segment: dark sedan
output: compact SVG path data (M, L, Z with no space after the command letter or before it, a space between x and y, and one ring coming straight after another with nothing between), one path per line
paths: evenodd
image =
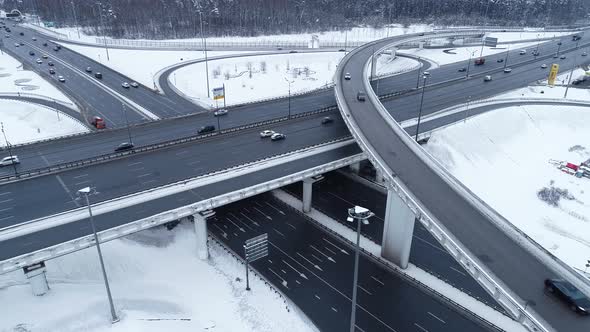
M120 152L124 151L131 150L134 148L134 144L133 144L129 142L126 142L122 143L118 146L115 148L115 152Z
M559 279L545 279L545 287L548 292L554 294L558 298L568 305L572 311L576 312L583 315L587 315L590 311L590 300L580 291L577 288L567 281Z

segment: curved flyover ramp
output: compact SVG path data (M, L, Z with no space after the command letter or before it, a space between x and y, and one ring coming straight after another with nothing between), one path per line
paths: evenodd
M370 43L353 51L344 58L335 75L335 94L341 113L352 134L376 167L382 171L388 183L388 190L398 194L414 215L477 281L515 318L531 331L557 331L577 332L590 331L590 320L578 316L554 298L544 293L544 279L559 277L568 279L586 293L590 291L590 282L527 237L455 179L408 135L385 109L373 91L367 78L373 53L405 42L431 38L434 34L410 35L390 38ZM357 100L358 91L367 92L367 101L363 102ZM473 87L484 82L479 78L472 81ZM352 80L344 80L345 73L350 73ZM583 52L572 48L568 52ZM438 38L446 33L437 33Z

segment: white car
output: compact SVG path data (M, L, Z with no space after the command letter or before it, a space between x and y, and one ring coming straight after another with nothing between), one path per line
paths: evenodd
M276 141L285 139L287 137L284 134L280 133L276 133L272 135L271 138L272 141Z
M139 86L140 85L136 82L132 82L130 85L135 88L138 88Z
M487 74L484 78L484 82L487 82L492 81L492 76L488 75Z
M351 78L351 77L350 73L346 73L344 77L345 80L350 80Z
M41 59L37 59L36 62L38 64L42 64L43 62Z
M6 157L1 160L0 161L0 166L5 166L15 164L19 164L20 162L21 161L17 158L19 157L15 155L16 156L10 156Z
M524 55L528 52L526 50L522 50L518 53L521 55Z
M513 70L511 68L504 68L504 73L509 73Z
M584 52L580 55L585 56L589 55L588 54L587 52Z
M542 69L546 69L547 68L547 64L542 64L541 67Z
M260 137L263 138L270 137L275 134L275 132L271 130L265 130L260 133Z
M225 109L219 109L214 112L214 116L220 116L225 115L229 112Z
M64 77L62 76L58 76L58 80L61 82L65 82L66 81Z
M122 87L128 89L126 88L130 88L130 87L129 83L125 82L123 82L122 85Z

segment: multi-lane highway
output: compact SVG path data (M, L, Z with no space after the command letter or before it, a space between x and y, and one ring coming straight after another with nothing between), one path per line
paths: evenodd
M372 47L378 49L391 43L392 39L384 41L380 41L368 47L355 50L345 59L337 78L341 85L336 90L343 98L342 102L349 112L350 118L362 133L364 142L382 161L408 188L412 193L428 210L431 215L435 217L493 273L534 310L553 327L560 331L586 331L590 329L590 322L577 316L555 299L546 295L543 291L543 282L545 278L558 277L553 270L528 251L515 242L492 222L486 214L477 208L443 180L407 143L412 141L397 134L378 112L375 106L369 101L360 103L357 99L357 92L364 90L363 75L365 65L372 55ZM475 77L458 84L446 85L428 92L428 100L425 96L425 108L429 109L435 105L442 106L467 101L469 94L476 92L479 99L482 92L491 95L520 86L525 83L544 78L548 74L539 68L541 62L553 62L551 57L547 59L541 59L514 69L511 73L502 73L500 69L494 75L495 81L483 82L482 77ZM387 103L388 111L398 121L405 117L408 112L416 114L414 104L418 96L406 96ZM571 67L576 60L580 64L582 49L572 49L575 43L570 40L561 46L568 58L559 61L562 67ZM355 79L348 81L344 80L344 75L348 71Z

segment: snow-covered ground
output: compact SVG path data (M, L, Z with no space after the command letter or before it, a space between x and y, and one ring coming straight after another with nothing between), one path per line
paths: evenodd
M4 52L3 54L0 54L0 94L13 94L22 93L38 95L68 103L73 108L75 108L74 104L67 97L51 84L32 71L22 69L22 64L14 58Z
M425 148L434 156L457 178L508 220L558 257L573 267L584 270L590 247L590 180L576 178L560 171L548 162L551 158L578 164L590 157L589 135L590 127L590 108L562 106L520 106L510 107L481 115L434 133ZM585 94L586 101L590 95L587 90L569 89L575 95ZM551 199L540 199L544 194L549 194Z
M479 57L481 46L472 46L468 47L460 47L444 49L420 49L418 48L398 50L398 53L412 55L427 59L439 65L444 65L469 59L470 55L474 58ZM484 47L483 52L483 56L506 52L509 47L500 45L496 48ZM510 49L524 48L534 46L536 47L537 43L527 43L511 44ZM442 51L447 50L447 53Z
M54 109L31 103L14 100L0 99L0 121L3 124L5 133L10 144L19 144L68 135L72 134L88 132L90 130L77 120ZM6 146L6 142L3 137L0 137L0 147Z
M150 88L154 88L154 75L160 70L174 64L197 59L204 59L204 52L198 51L161 51L141 50L119 49L108 49L109 56L107 60L106 50L102 48L88 46L84 46L62 43L65 46L79 53L103 64L125 75ZM211 51L206 54L210 57L244 53L250 53L252 52L220 51Z
M265 332L318 331L314 326L256 277L250 277L251 291L245 291L244 266L216 245L210 245L210 261L201 261L196 257L195 236L191 224L182 224L172 231L168 231L163 228L152 229L103 244L102 248L116 309L122 320L111 326L107 300L95 248L90 248L47 262L50 292L41 297L34 297L20 270L0 277L0 298L5 299L0 318L0 331L82 331L93 332L174 331Z
M563 99L564 97L566 88L557 86L553 87L545 86L529 86L498 95L491 99L500 98L518 98L522 97L527 98L532 98ZM590 101L590 89L582 89L570 88L568 91L567 98L575 100Z
M403 270L393 264L383 260L386 263L401 274L407 275L427 285L433 289L463 306L470 309L474 313L487 320L508 331L515 332L525 332L526 329L514 321L488 306L464 293L412 264L409 264L408 268ZM333 231L352 243L356 243L356 232L329 217L316 209L313 208L307 215L320 224ZM276 198L297 209L301 208L302 202L298 199L282 190L274 190L272 193ZM381 257L381 246L361 235L360 242L360 247L371 253L377 257Z
M225 85L226 97L226 104L230 105L288 95L289 91L289 84L291 94L296 94L328 86L332 83L335 70L337 65L344 55L344 52L323 52L319 53L303 53L257 56L209 61L209 77L211 89ZM207 97L207 93L205 77L205 63L198 63L181 68L175 71L170 77L171 82L183 93L204 103L215 106L215 102ZM224 105L222 100L220 106Z
M419 61L406 57L392 56L388 54L383 54L377 57L376 70L377 76L394 74L409 71L414 70L420 67L421 63Z
M486 33L486 37L491 37L498 38L498 42L503 42L523 40L529 39L552 38L558 38L561 36L572 34L572 32L555 32L533 31L524 31L522 32L496 32Z

